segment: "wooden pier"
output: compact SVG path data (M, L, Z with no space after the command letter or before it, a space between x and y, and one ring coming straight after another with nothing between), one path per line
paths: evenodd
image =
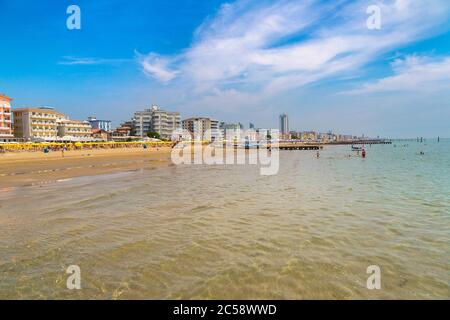
M363 140L345 141L329 142L324 144L333 145L364 145L383 144L392 144L392 141L388 140L380 139L376 139L372 140Z
M273 145L272 148L277 148L280 150L321 150L324 146L329 145L361 145L384 144L392 144L392 141L379 139L372 140L360 140L348 141L326 142L311 143L299 142L280 142L277 147Z
M297 144L293 143L294 144L280 144L277 148L280 150L318 150L323 149L323 145L302 144Z

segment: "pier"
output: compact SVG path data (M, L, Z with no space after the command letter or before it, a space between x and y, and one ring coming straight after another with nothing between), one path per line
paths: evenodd
M280 144L277 148L280 150L318 150L323 149L323 145L314 144L298 144L292 143L294 144Z
M390 140L378 139L374 139L370 140L362 140L346 141L342 141L330 142L324 144L335 145L364 145L383 144L392 144L392 141Z

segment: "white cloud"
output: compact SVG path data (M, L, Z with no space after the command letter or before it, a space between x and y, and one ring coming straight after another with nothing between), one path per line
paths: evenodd
M170 81L175 78L178 72L170 70L168 67L170 60L153 53L143 56L138 54L139 60L142 66L145 73L161 82L166 83Z
M391 65L393 69L394 75L376 80L372 83L367 83L356 89L346 92L346 94L360 94L384 92L434 92L442 90L450 91L450 57L438 59L434 58L412 55L402 59L396 59Z
M261 0L243 0L223 5L216 16L207 20L196 30L194 40L191 46L175 57L162 57L153 53L139 59L144 71L165 84L177 78L175 85L186 86L187 90L208 95L233 89L240 92L270 95L334 77L348 77L383 54L399 48L405 45L433 35L441 31L449 15L450 5L449 0L386 0L377 2L381 9L382 25L380 30L368 30L366 26L367 13L365 8L375 3L365 0L353 1L339 0L329 3L313 0L300 1L296 0L267 1ZM217 93L218 98L224 97Z
M94 65L109 64L113 64L125 62L130 61L129 59L109 59L99 58L85 57L81 57L65 56L62 60L58 62L58 64L63 65Z

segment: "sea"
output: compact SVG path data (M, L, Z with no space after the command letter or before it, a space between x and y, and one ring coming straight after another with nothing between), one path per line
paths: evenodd
M450 139L427 139L421 143L414 140L394 140L392 144L365 146L367 154L364 159L348 146L325 146L318 159L315 151L279 151L279 173L272 175L261 175L259 165L241 164L215 165L198 164L170 165L165 167L39 183L34 186L0 189L0 299L450 299ZM80 286L73 287L74 265ZM375 275L380 285L373 287Z

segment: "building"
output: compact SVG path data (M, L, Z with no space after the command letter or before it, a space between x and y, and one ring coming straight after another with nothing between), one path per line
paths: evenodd
M10 102L12 99L7 96L3 94L0 94L0 141L4 140L5 141L14 137L13 132L11 113L11 107Z
M351 141L353 140L353 136L351 135L340 134L338 135L337 136L337 141L341 141L346 142Z
M92 136L93 140L100 141L107 141L111 140L111 131L106 131L102 129L92 129Z
M322 142L326 142L324 143L336 141L337 139L337 135L334 134L330 131L326 133L320 133L318 137L318 139Z
M58 134L58 121L67 117L63 114L49 107L37 107L33 108L21 108L13 110L14 120L14 137L21 138L27 141L36 141L38 140L53 141L57 140Z
M227 123L221 122L220 125L220 129L222 134L225 138L226 139L237 140L241 140L242 136L244 133L244 126L240 123Z
M171 140L173 132L181 128L181 118L179 112L171 112L162 110L156 106L152 106L152 113L151 130L158 133L162 139Z
M124 141L131 140L133 139L132 134L132 127L133 123L132 121L128 121L123 123L117 128L112 132L111 139L115 141Z
M151 127L152 112L151 109L146 109L143 111L138 111L134 113L134 116L132 120L132 124L131 128L130 128L134 135L138 136L142 138L146 137L148 132L150 131Z
M60 140L77 141L88 141L92 140L92 128L89 122L90 121L72 120L66 118L64 119L60 119L57 123L58 133L58 137L60 137Z
M298 132L294 130L293 130L289 132L290 139L294 139L294 140L302 138L301 137L301 132Z
M197 141L214 141L220 139L219 122L216 120L204 117L192 117L182 121L182 129L188 131L191 135L191 139Z
M112 129L110 120L100 120L95 117L95 116L91 116L87 118L93 130L94 129L98 129L106 131L111 131Z
M146 137L148 132L151 131L157 132L161 137L163 139L171 140L173 132L181 128L181 120L179 112L171 112L160 109L158 106L154 105L150 109L146 109L143 111L139 111L135 112L133 120L133 130L135 135L142 138Z
M19 108L13 110L14 118L14 136L25 140L26 141L88 141L92 140L92 130L89 121L70 120L68 116L55 110L54 108L48 107L36 107L32 108Z
M280 131L280 135L282 139L289 139L290 137L289 131L290 133L289 126L289 119L287 114L281 114L279 117L280 123L280 127L279 125Z
M314 131L302 131L301 134L300 139L304 141L314 141L318 140L318 133Z
M223 136L221 133L219 126L219 121L214 119L210 119L211 127L211 141L214 141L223 140Z

